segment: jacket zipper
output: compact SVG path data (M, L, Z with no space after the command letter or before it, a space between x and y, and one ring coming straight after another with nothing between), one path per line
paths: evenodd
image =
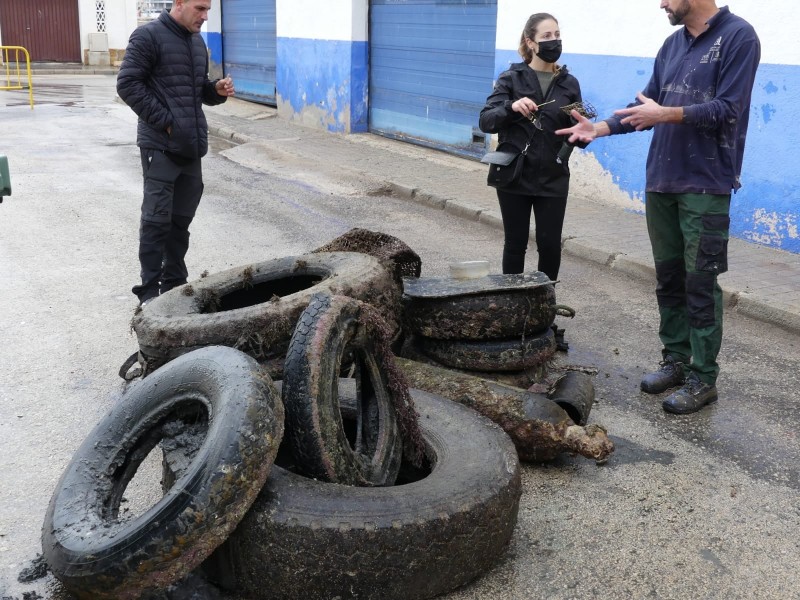
M198 158L200 154L200 149L199 145L200 137L200 128L197 107L197 94L195 82L195 71L193 51L192 34L187 39L189 50L191 70L190 77L193 96L193 106L192 106L195 118L195 131L196 137L195 144L196 158Z

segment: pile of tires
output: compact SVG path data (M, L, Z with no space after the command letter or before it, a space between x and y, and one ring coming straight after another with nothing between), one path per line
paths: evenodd
M196 346L203 329L197 326L191 344L166 346L165 364L133 384L84 441L56 487L43 525L42 552L51 572L78 598L134 600L170 587L201 565L207 579L229 591L250 598L341 598L422 599L445 593L479 576L501 557L515 527L521 492L519 459L513 444L500 427L470 409L432 394L408 389L392 361L389 345L396 326L385 324L374 305L350 297L318 292L290 304L302 303L289 339L272 352L285 355L282 382L273 381L264 365L244 352L224 345ZM119 507L137 469L158 444L163 454L163 497L141 514L126 520ZM241 286L216 298L232 312L245 311L260 303L234 301L248 294ZM192 319L167 312L160 297L162 319ZM263 270L249 275L255 288ZM266 306L252 316L261 324ZM218 283L202 289L229 289ZM333 258L318 255L329 267ZM169 339L153 333L153 341Z
M544 273L533 272L516 275L489 275L474 279L434 278L404 278L403 324L412 337L408 348L412 358L419 352L440 366L473 372L520 372L546 364L556 352L556 341L552 326L557 310L554 285Z

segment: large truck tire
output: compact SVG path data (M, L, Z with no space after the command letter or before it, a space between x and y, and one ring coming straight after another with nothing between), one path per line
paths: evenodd
M519 459L511 441L499 427L473 410L435 395L411 389L417 407L430 465L427 470L415 471L404 467L397 485L389 487L356 487L315 481L276 465L256 502L229 539L205 562L204 569L213 582L250 600L271 599L317 600L335 598L415 600L434 597L465 584L490 569L501 557L511 537L517 518L521 489ZM166 454L167 473L176 460Z

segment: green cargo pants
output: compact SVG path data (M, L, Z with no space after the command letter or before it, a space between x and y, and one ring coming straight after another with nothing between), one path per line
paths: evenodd
M656 292L660 316L659 336L663 345L662 354L671 356L685 365L687 370L695 372L701 381L714 385L719 372L717 357L721 347L723 302L721 289L717 281L718 274L727 272L727 250L730 220L730 195L646 193L646 217L657 276Z

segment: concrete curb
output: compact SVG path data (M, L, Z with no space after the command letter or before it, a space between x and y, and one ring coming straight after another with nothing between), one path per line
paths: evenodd
M800 333L800 316L796 313L771 305L753 297L746 293L740 292L736 294L736 302L735 306L736 312L756 320L775 325L793 333Z

